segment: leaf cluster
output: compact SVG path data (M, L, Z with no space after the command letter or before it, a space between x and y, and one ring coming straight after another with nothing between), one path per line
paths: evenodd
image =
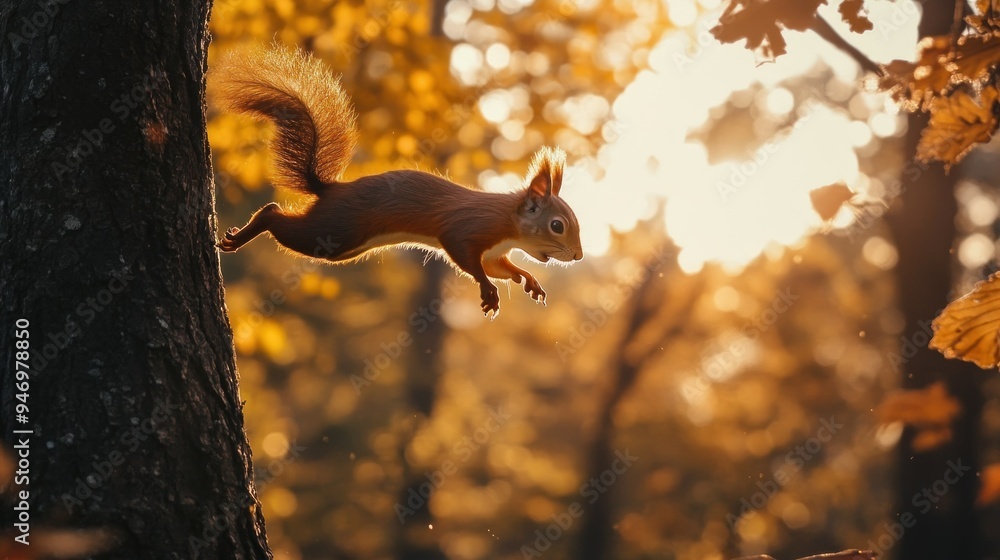
M954 34L926 37L917 45L918 53L916 62L895 60L879 68L832 31L817 11L827 0L731 0L712 33L721 42L730 43L745 40L746 47L766 59L773 59L787 52L783 31L815 31L880 76L874 83L879 90L890 94L900 108L909 112L922 111L929 113L930 120L921 137L916 156L922 162L939 161L949 167L961 161L977 144L988 142L998 128L998 65L1000 61L1000 19L990 0L977 0L974 13L957 20ZM839 13L853 33L865 33L875 27L866 14L864 0L846 0L839 6Z

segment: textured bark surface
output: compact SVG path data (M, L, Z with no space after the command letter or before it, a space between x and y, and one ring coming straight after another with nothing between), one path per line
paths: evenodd
M244 430L231 333L224 303L217 252L213 195L203 99L210 3L199 0L19 0L0 3L0 303L0 417L5 441L11 441L12 421L13 323L19 317L30 319L33 374L30 398L32 527L103 527L114 531L118 542L107 558L269 558L259 506L254 496L250 451Z
M899 522L899 516L910 512L917 522L896 540L887 555L909 560L983 557L983 552L978 515L974 504L978 487L980 421L983 402L981 387L983 371L971 364L946 358L927 346L929 323L956 294L951 294L954 264L951 250L955 241L957 204L953 191L958 173L957 169L946 175L940 164L925 165L914 163L905 168L901 178L903 191L886 217L899 254L896 269L898 306L905 320L904 338L916 347L916 354L904 359L901 386L910 389L922 388L938 380L945 380L950 392L961 402L962 412L952 427L954 436L950 442L930 452L917 452L912 448L913 430L905 431L898 450L897 495L892 521ZM955 3L942 0L924 1L920 36L949 34ZM972 467L940 497L933 493L934 500L924 497L923 492L943 478L950 464L960 460L962 466ZM927 117L918 114L910 117L905 149L907 156L912 158ZM926 501L933 508L924 513Z

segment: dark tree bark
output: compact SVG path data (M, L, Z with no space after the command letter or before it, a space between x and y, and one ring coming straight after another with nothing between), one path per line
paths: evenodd
M13 429L33 429L29 488L33 531L45 526L106 528L115 535L107 558L270 558L252 479L251 457L238 392L232 336L224 304L217 250L213 192L203 99L210 3L197 0L90 1L66 0L19 0L0 3L0 100L0 365L3 438L10 444ZM30 321L32 370L28 424L14 423L14 323L19 317Z
M951 251L955 239L957 204L953 191L957 173L945 174L941 164L925 165L913 163L905 168L901 178L903 191L886 217L899 254L895 270L899 308L905 319L904 338L917 349L912 357L904 357L902 388L920 389L938 380L945 380L950 392L961 402L962 412L952 427L954 436L949 443L928 453L912 449L913 429L905 430L898 451L897 502L893 510L895 521L908 512L916 518L916 524L905 532L890 552L897 558L911 560L951 558L977 558L983 555L980 527L974 503L978 486L979 455L978 450L982 404L981 382L983 371L970 364L945 358L927 346L930 322L954 296L952 292L954 264ZM920 36L950 34L954 3L942 0L924 1ZM971 468L939 498L933 493L934 501L922 496L925 489L943 479L951 461ZM927 122L926 115L915 114L910 117L905 149L908 156L912 158L921 133ZM924 513L926 501L933 507Z

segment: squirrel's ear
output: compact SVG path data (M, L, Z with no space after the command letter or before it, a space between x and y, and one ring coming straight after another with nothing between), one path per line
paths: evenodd
M549 199L553 191L553 187L550 174L548 168L540 168L531 179L528 188L528 196L544 199Z
M563 179L564 161L560 159L553 162L551 175L552 177L552 195L558 196L561 189ZM561 150L559 152L561 155Z
M565 160L565 154L562 150L543 147L534 156L529 173L529 181L528 192L530 196L535 196L543 199L547 199L554 195L558 196L561 187Z

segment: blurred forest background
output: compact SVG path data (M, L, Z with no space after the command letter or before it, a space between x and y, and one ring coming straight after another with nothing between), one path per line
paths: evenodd
M895 194L890 187L912 157L902 149L908 124L887 95L865 88L856 62L813 34L787 34L789 54L767 65L739 45L721 45L707 32L718 19L720 0L452 0L437 3L401 0L216 0L210 63L230 49L275 42L307 49L340 73L359 114L360 148L348 178L400 168L436 170L473 187L502 190L518 186L532 151L547 143L567 149L571 165L563 192L582 222L586 260L567 269L527 264L549 293L548 307L535 306L515 285L496 322L481 317L476 286L416 252L387 252L359 265L332 267L294 258L265 239L222 259L249 433L271 546L279 559L370 558L531 558L524 546L549 558L724 558L766 552L780 559L878 544L898 515L892 483L903 422L925 423L927 449L950 436L947 427L959 408L944 391L898 394L906 355L892 272L899 255L880 218ZM294 193L275 192L267 182L266 126L213 111L210 120L221 228L243 224L248 214L270 200L295 205ZM995 145L981 148L956 169L959 214L954 265L963 278L956 295L994 269L999 205ZM914 58L920 10L908 0L870 4L873 32L851 39L876 62ZM980 445L983 464L1000 461L1000 381L984 376ZM841 181L865 202L841 208L828 222L812 208L809 191ZM844 36L835 1L821 9Z

